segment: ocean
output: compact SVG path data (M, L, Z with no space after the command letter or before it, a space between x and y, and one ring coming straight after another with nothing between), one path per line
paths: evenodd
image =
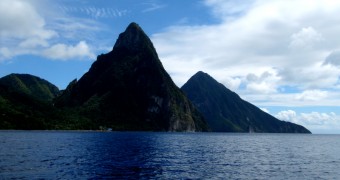
M340 135L333 135L287 134L256 134L220 133L171 133L149 132L92 132L70 131L0 131L0 179L104 179L108 178L119 179L340 179Z

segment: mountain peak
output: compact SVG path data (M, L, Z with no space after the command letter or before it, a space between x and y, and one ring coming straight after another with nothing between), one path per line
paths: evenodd
M201 78L208 79L213 79L210 75L202 71L198 71L197 73L192 76L192 78L196 78L203 79Z
M124 48L128 49L132 51L142 50L144 46L149 46L151 45L153 49L152 41L151 43L151 41L142 29L137 23L133 22L129 24L129 25L124 32L120 34L114 46L114 48Z
M208 75L209 76L208 74L202 71L198 71L194 76L204 76Z
M209 86L213 86L218 85L224 87L222 88L227 88L224 85L218 82L212 77L209 74L202 71L199 71L191 77L186 84L190 84L194 83L194 84L196 83L201 85L205 84L208 89Z
M134 30L132 29L139 30L143 30L141 28L137 23L133 22L131 23L130 23L126 29L127 30Z

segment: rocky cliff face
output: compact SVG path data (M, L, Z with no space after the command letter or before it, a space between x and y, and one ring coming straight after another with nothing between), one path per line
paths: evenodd
M92 119L96 124L111 127L116 130L144 130L167 131L203 131L207 130L207 125L200 114L177 86L173 82L170 77L164 69L160 61L151 41L139 26L135 23L131 23L124 32L120 34L118 39L111 52L99 56L90 69L78 82L74 81L65 91L63 95L56 100L56 105L60 107L81 107L86 110L84 114L87 118Z
M302 126L293 123L281 121L264 112L255 106L243 100L235 93L226 88L225 86L219 83L206 73L202 72L198 72L192 77L188 81L181 89L186 93L188 97L193 103L204 115L212 131L223 132L257 132L280 133L309 133L311 132Z

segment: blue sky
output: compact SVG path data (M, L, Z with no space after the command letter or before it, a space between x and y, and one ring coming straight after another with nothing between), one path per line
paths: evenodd
M57 85L60 89L64 89L71 80L81 77L89 68L98 55L111 50L118 36L130 22L137 22L151 38L165 68L178 86L182 86L193 74L200 70L205 71L227 87L237 93L243 98L280 119L304 125L314 133L340 133L340 40L339 31L340 1L304 0L287 1L283 0L192 0L173 0L169 1L161 0L95 0L0 0L0 77L13 73L27 73L41 77Z

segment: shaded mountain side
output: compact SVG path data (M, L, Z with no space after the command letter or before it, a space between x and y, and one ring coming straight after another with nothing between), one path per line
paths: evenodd
M0 129L46 129L47 127L46 120L47 122L52 115L48 113L54 108L46 102L42 101L24 93L20 93L12 90L5 86L0 83Z
M0 78L0 84L4 87L6 87L9 92L14 92L19 94L23 94L34 97L34 98L45 101L45 100L50 101L54 98L59 94L59 90L56 86L45 80L35 76L27 74L11 74Z
M231 91L204 72L198 72L185 83L181 89L185 92L187 96L205 117L208 124L213 131L222 132L257 132L280 133L309 133L311 132L302 126L289 122L281 121L270 115L264 112L255 106L246 101L242 100L237 94Z
M66 108L72 108L76 107L86 109L82 115L92 120L94 124L113 128L115 130L142 130L165 131L204 131L208 129L203 117L194 107L179 88L174 83L163 67L160 61L151 41L139 26L135 23L131 23L124 32L120 34L118 39L111 52L105 54L99 55L87 73L77 81L72 82L60 97L55 100L55 104L59 107Z

